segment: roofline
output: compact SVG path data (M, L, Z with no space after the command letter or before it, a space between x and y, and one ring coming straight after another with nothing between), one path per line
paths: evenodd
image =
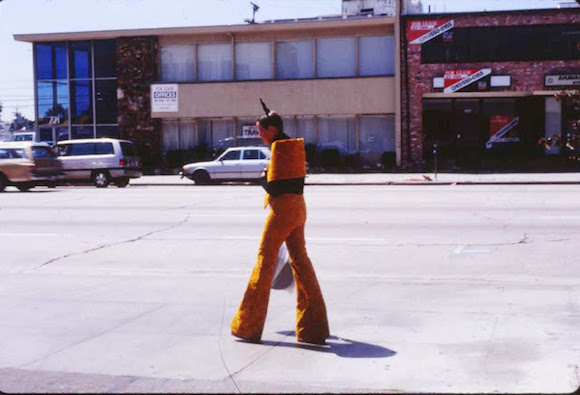
M28 42L32 43L37 42L61 41L70 40L111 39L126 37L149 36L207 35L229 33L233 34L238 33L276 32L283 31L300 31L306 29L319 29L340 28L356 26L371 26L390 25L395 23L395 17L385 16L374 16L369 18L305 21L301 20L285 22L228 25L212 26L176 27L131 29L73 32L25 34L14 34L13 36L16 41Z
M515 14L524 13L528 14L552 12L571 12L578 13L580 7L569 7L565 8L552 8L532 9L510 10L473 11L463 12L442 12L434 13L412 14L402 14L401 17L409 19L413 18L424 19L431 19L434 17L457 16L470 16L474 15L483 16L498 14Z

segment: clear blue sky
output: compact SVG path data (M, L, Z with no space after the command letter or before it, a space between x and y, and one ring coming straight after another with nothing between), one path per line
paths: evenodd
M34 119L33 98L32 44L13 41L13 34L65 32L158 27L242 24L253 15L250 0L0 0L0 101L4 107L1 117L3 121L12 120L14 111L18 110L29 119ZM341 12L342 0L254 0L260 7L256 15L256 21L337 14ZM425 10L431 5L431 12L452 12L536 8L555 8L559 0L481 0L477 1L461 0L423 0Z

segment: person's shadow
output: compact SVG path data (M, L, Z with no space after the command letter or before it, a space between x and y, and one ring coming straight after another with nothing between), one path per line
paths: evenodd
M333 353L340 357L349 358L383 358L395 356L396 352L387 348L371 344L343 338L335 336L330 336L323 345L318 345L314 344L287 342L283 340L287 337L295 336L295 331L280 331L276 333L286 336L281 341L263 340L259 343L267 346L286 347L304 349L321 352L329 353Z

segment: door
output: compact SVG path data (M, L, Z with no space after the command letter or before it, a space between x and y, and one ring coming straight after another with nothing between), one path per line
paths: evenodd
M259 148L245 148L243 152L241 164L241 171L243 179L256 179L261 177L262 173L267 166L267 161L264 155Z
M241 179L241 167L240 163L242 150L238 149L233 150L228 150L221 155L217 160L217 165L213 168L214 172L211 175L212 179Z

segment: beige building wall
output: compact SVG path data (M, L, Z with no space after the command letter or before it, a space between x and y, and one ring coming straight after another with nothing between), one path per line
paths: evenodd
M257 116L261 115L260 97L272 108L284 116L297 115L339 115L395 113L395 77L371 77L364 78L270 81L203 83L186 83L178 84L179 95L178 112L163 113L155 112L151 115L156 118L234 117Z

